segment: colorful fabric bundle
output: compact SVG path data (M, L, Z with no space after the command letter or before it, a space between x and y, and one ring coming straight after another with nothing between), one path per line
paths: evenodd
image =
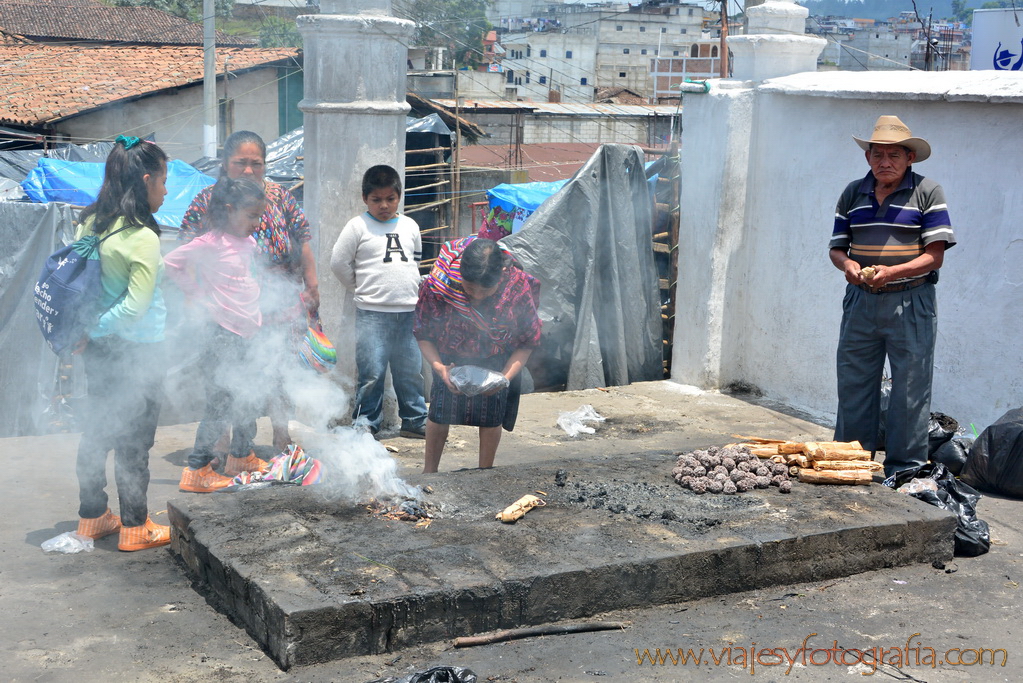
M470 236L446 242L442 245L430 273L426 279L426 285L457 311L461 315L470 320L482 331L496 338L502 335L502 327L484 318L470 303L462 288L462 280L460 272L460 258L465 249L479 235ZM507 257L512 258L507 251L501 250Z
M299 445L290 444L285 451L271 459L268 470L261 472L244 472L236 476L233 481L234 485L242 485L265 481L276 481L297 483L304 486L317 483L321 475L321 465L320 461L307 455Z
M324 333L317 313L310 313L307 331L303 337L298 352L299 357L306 366L321 373L327 373L336 365L337 359L336 352L332 344Z

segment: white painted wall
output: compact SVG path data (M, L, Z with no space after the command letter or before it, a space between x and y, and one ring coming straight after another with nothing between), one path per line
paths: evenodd
M514 101L518 95L518 90L514 85L506 84L504 73L496 72L465 71L458 74L458 93L467 100L483 100L506 99Z
M596 56L597 42L595 32L575 33L546 32L509 35L502 39L501 45L507 50L502 63L506 73L512 70L515 81L506 86L517 86L517 96L526 101L548 101L548 93L553 88L561 91L563 102L592 102L594 89L596 85Z
M944 185L959 244L947 253L938 288L939 324L932 408L983 428L1010 408L1023 406L1023 267L1023 194L1012 189L1013 180L1023 177L1023 126L1023 75L999 72L881 73L804 73L753 85L717 82L709 95L687 95L683 109L681 225L678 298L672 379L710 389L741 380L759 386L770 398L833 417L836 403L834 359L845 283L840 273L827 257L835 203L845 185L868 171L862 151L850 136L868 136L878 115L895 114L934 147L933 156L915 169Z
M153 96L109 106L95 112L76 117L60 124L59 129L78 141L112 139L120 134L145 135L155 132L155 140L171 157L191 162L202 157L203 98L201 82L194 86L179 89L173 93ZM280 136L279 126L277 68L266 68L243 73L226 84L226 96L235 99L233 130L252 130L269 142ZM222 80L218 85L218 98L225 98L225 85Z

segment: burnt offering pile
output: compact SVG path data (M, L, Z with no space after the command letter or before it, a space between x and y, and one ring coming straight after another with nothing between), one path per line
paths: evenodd
M436 515L429 509L434 507L426 503L412 499L408 499L398 502L379 501L374 499L366 505L366 509L374 516L379 518L397 521L414 522L416 527L428 528Z
M792 483L789 476L789 469L785 464L762 461L746 447L741 445L729 445L721 448L713 446L705 450L698 450L679 455L671 475L677 483L697 494L710 493L734 494L749 491L755 488L765 489L774 485L783 493L791 493Z

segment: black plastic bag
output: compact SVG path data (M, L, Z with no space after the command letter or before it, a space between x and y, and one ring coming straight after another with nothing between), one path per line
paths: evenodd
M928 454L932 455L944 444L953 438L959 426L958 422L953 418L947 415L941 413L931 412L928 424Z
M400 678L389 677L373 680L368 683L477 683L477 675L469 669L461 667L435 667L425 671L408 674Z
M928 422L928 454L933 456L937 449L952 438L959 426L957 421L944 413L931 412ZM886 450L886 424L888 396L883 393L876 450Z
M954 540L954 554L958 556L972 557L984 554L990 549L990 535L987 523L976 517L976 504L981 497L977 491L965 483L956 479L945 466L939 463L928 463L920 467L898 472L884 481L885 486L897 489L915 479L933 479L937 485L937 491L923 490L907 494L933 505L955 513L958 519Z
M1023 408L1017 408L1006 413L994 423L981 432L974 444L962 473L962 479L971 485L983 491L1015 498L1023 498Z
M930 461L945 465L953 475L960 475L966 463L974 441L973 437L955 436L939 446L929 457Z

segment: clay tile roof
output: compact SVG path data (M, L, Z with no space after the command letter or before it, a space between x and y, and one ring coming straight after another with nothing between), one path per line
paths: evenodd
M201 24L188 21L154 8L141 6L123 7L111 7L91 0L0 0L0 25L5 31L41 41L85 41L177 45L203 45L203 28ZM231 46L252 46L253 42L218 31L216 37L218 45Z
M0 124L39 126L88 112L114 102L138 98L164 90L199 83L203 77L203 52L201 46L152 46L60 45L37 43L28 45L0 44L0 91L5 95L0 100ZM232 73L294 60L300 55L297 48L217 48L217 73L224 73L226 59Z

